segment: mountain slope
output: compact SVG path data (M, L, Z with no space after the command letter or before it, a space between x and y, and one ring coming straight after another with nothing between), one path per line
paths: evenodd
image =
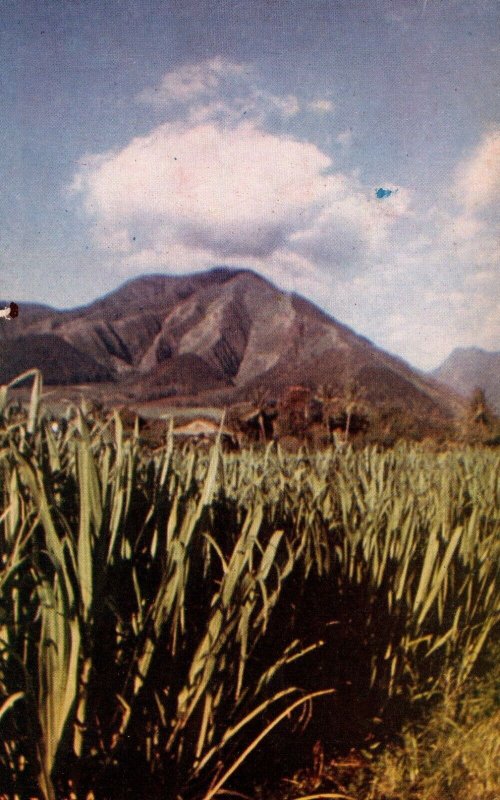
M66 341L52 334L43 333L20 337L1 343L0 356L0 383L5 384L23 372L35 366L39 366L42 370L45 382L49 384L68 385L79 383L92 383L109 381L113 377L110 371L87 354L78 350Z
M0 330L1 376L9 375L17 364L40 366L48 383L68 382L111 381L138 398L200 395L215 391L223 392L224 402L246 397L257 388L266 388L277 397L288 384L329 384L338 393L348 381L356 380L365 399L377 404L388 403L406 408L421 415L451 413L454 395L434 380L414 371L408 364L378 348L298 295L283 292L252 271L221 268L202 273L183 276L151 275L132 280L115 291L84 307L63 311L29 306L21 307L19 318ZM50 337L50 348L40 348L41 337Z
M470 396L475 388L482 388L489 404L494 408L496 412L500 414L500 352L489 352L475 347L455 349L441 365L431 373L432 376L464 396Z

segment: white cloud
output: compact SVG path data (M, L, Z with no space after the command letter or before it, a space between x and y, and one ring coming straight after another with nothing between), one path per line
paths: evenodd
M193 64L187 64L164 75L158 86L151 88L147 88L137 95L136 100L141 103L163 107L172 115L185 119L189 119L192 123L210 120L227 124L237 124L244 118L264 121L268 116L277 115L286 119L297 115L300 110L300 104L296 95L290 94L284 96L273 94L259 84L258 76L253 67L247 64L240 64L221 57L215 57Z
M149 246L163 246L166 238L197 248L206 248L215 257L268 255L284 243L291 232L305 227L325 202L335 179L324 172L332 163L316 146L273 135L245 122L235 128L223 128L210 123L193 127L168 124L160 126L148 136L135 139L120 152L108 154L81 171L74 188L83 193L86 208L100 226L116 234L120 230L120 243L126 241L122 230L140 229Z
M308 229L296 232L290 239L292 249L303 254L315 263L328 268L335 267L340 273L363 269L370 257L377 256L387 239L390 230L396 220L409 213L409 193L403 190L392 198L392 202L388 204L379 202L354 178L339 174L334 176L335 185L330 188L328 202Z
M355 177L333 171L332 160L314 144L267 132L254 122L246 121L234 126L220 126L211 121L201 124L165 123L146 136L135 138L123 150L88 159L74 181L74 190L82 196L88 214L93 218L99 246L120 255L134 269L147 262L166 268L183 265L187 270L217 262L278 268L277 264L301 264L302 274L320 269L345 274L358 271L381 249L394 223L409 213L409 193L402 190L382 204Z
M336 142L345 148L349 148L352 143L353 137L352 129L348 129L338 134L336 138Z
M447 207L445 190L440 202L426 209L421 198L411 198L412 213L400 217L388 231L385 241L376 247L364 273L355 275L336 288L336 297L331 307L341 318L385 347L424 369L430 369L441 363L454 348L475 345L491 350L500 349L500 300L499 251L495 228L489 216L494 207L492 192L490 203L482 202L480 215L477 206L469 206L466 198L458 213ZM354 309L348 300L355 295L365 299Z
M264 104L269 104L270 108L273 108L282 114L286 117L292 117L298 114L300 110L300 104L297 97L291 94L289 94L283 97L277 96L267 92L261 91L254 91L251 95L256 103L258 101L263 101Z
M500 203L500 129L496 129L484 135L480 143L471 156L460 163L457 169L453 189L457 200L468 212L484 210L487 206Z
M308 107L311 111L322 114L328 114L333 113L335 109L335 105L332 100L325 98L320 98L315 100L308 103Z
M414 197L412 207L415 213L401 218L390 230L385 246L388 268L375 258L363 276L363 291L376 301L370 313L361 312L355 323L386 347L425 369L435 367L456 347L474 345L493 350L500 347L500 287L497 212L498 202L499 132L490 132L484 135L473 152L458 164L453 175L451 194L444 188L436 203L426 209L423 198Z
M251 69L247 66L235 63L221 57L215 57L195 64L187 64L175 70L166 73L157 87L144 89L137 97L138 102L149 104L159 104L163 105L175 102L188 102L202 95L210 95L217 91L223 82L228 82L232 80L240 80Z

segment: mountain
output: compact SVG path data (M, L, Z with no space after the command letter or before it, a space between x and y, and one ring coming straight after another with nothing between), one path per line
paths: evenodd
M86 306L64 311L30 304L21 305L19 317L0 327L0 383L4 383L31 365L41 368L46 384L108 383L110 393L121 391L138 400L172 396L187 401L195 398L228 403L246 398L259 388L277 397L290 384L330 385L333 392L341 392L348 381L355 380L364 399L372 403L396 405L421 416L449 417L455 404L454 395L434 380L412 369L408 364L376 347L299 295L283 292L253 271L220 268L185 276L151 275L131 280L115 291Z
M470 396L475 388L483 388L488 402L496 412L500 414L500 352L490 352L475 347L455 349L441 365L431 373L432 377L440 381L464 396Z
M23 372L35 366L40 366L43 372L44 381L48 384L68 385L79 383L89 383L109 381L113 379L113 375L110 370L96 361L86 353L78 350L59 336L44 333L35 335L25 335L2 343L2 350L0 356L0 382L6 382Z

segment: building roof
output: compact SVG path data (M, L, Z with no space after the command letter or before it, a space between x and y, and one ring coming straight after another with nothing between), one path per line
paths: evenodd
M219 433L220 425L211 420L204 418L196 418L186 423L176 426L173 431L173 435L196 436L215 436ZM223 425L222 430L222 434L233 436L233 432Z

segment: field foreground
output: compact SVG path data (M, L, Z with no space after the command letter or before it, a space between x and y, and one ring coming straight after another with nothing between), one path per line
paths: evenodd
M282 776L300 775L285 797L339 796L327 765L361 757L371 788L362 797L403 798L395 777L391 789L386 775L414 747L412 721L442 714L463 724L499 726L494 701L467 720L459 717L498 623L499 600L500 454L493 450L467 448L438 453L402 444L387 452L378 449L285 453L278 446L226 455L217 441L209 450L176 447L166 425L164 444L154 452L141 445L138 429L127 437L117 413L101 419L82 408L73 410L66 426L55 427L44 414L37 374L28 415L15 415L1 393L0 448L0 794L12 798L124 800L128 798L203 800L226 796L258 796L257 785L275 785ZM484 799L494 794L493 754L475 779ZM371 764L386 759L385 789ZM400 752L394 744L399 735L405 746ZM314 756L313 775L304 772Z

